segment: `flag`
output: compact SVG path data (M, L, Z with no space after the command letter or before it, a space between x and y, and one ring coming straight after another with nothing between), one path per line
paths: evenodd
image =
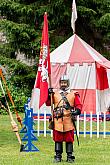
M73 30L74 33L75 31L75 22L77 19L77 12L75 0L73 0L72 7L72 11L71 22L71 26Z
M50 65L50 58L49 43L48 30L48 26L47 13L45 13L44 16L44 23L42 33L41 45L40 52L40 56L39 61L38 70L35 82L34 89L38 89L36 90L39 91L39 98L33 98L34 100L36 99L36 102L39 102L39 108L45 103L48 97L48 77L51 72ZM34 97L36 95L32 96Z

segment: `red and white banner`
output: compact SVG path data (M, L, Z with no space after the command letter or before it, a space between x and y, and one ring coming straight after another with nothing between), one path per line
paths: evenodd
M74 33L75 31L75 22L77 19L77 12L75 0L73 0L72 7L72 11L71 22L71 26L73 30Z
M50 60L49 43L48 30L48 26L47 13L45 13L44 16L44 23L42 32L42 36L40 52L40 56L38 70L36 78L34 87L34 91L36 91L40 94L36 95L34 94L37 92L33 92L32 101L30 102L34 102L31 104L35 104L34 103L36 102L34 101L39 102L39 108L46 102L48 95L48 77L51 72L50 65ZM35 109L35 106L33 105L32 107L34 106ZM34 97L38 96L37 97L37 98ZM37 107L38 109L38 106Z

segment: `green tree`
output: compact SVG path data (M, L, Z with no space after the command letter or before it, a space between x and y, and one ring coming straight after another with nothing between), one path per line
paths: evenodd
M88 0L82 1L84 0L80 0L77 2L78 8L78 12L77 29L78 33L84 38L85 38L86 41L93 46L102 53L106 53L104 51L105 48L104 47L105 45L109 47L110 45L110 9L110 1L108 0L103 0L105 1L99 0ZM110 56L110 51L108 51L108 53ZM109 59L109 55L108 57Z
M4 29L9 43L11 48L13 48L13 51L20 51L31 56L39 55L40 42L41 38L41 33L43 21L43 15L46 10L48 14L49 25L49 29L50 45L51 50L58 46L70 36L72 35L71 22L71 11L72 1L64 0L27 0L0 0L0 5L1 15L6 18L1 20L1 29ZM97 49L103 51L103 45L109 45L110 37L110 12L109 14L110 8L110 0L84 0L86 1L80 0L76 0L78 14L78 18L76 22L76 33L93 46Z

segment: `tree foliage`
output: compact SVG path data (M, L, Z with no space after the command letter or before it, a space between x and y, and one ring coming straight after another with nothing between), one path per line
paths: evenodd
M24 104L26 103L28 98L31 97L32 89L33 89L36 75L36 72L37 68L32 67L28 67L28 66L19 62L14 59L7 58L3 56L0 56L0 65L5 69L2 71L6 80L6 83L13 99L16 107L17 111L23 112L24 110ZM7 100L12 111L13 111L13 107L8 97L6 88L2 80L3 87L7 98ZM5 110L0 107L0 114L5 112ZM0 102L2 99L2 92L0 89Z
M1 23L1 29L4 30L11 48L16 51L20 50L22 52L31 56L35 56L39 54L40 43L44 12L48 12L49 28L50 46L51 50L58 46L70 36L72 35L72 31L70 21L71 23L71 11L72 1L64 0L27 0L0 0L0 8L1 14L5 19L1 20L0 25ZM86 1L80 0L76 0L78 14L78 18L76 22L76 33L79 35L90 44L96 48L103 52L103 45L109 45L110 39L110 0L84 0Z
M30 94L32 89L33 89L36 73L37 67L36 69L33 67L28 67L27 65L23 64L22 63L15 60L16 59L11 59L1 56L0 57L0 63L3 67L4 65L5 71L6 69L7 74L5 75L8 82L10 82L13 87L14 85L14 88L22 89L24 93L28 96L28 94Z

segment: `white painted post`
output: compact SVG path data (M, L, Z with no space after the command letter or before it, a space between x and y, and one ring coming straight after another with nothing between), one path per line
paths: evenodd
M104 138L106 138L106 113L104 111Z
M97 138L99 138L99 112L97 112Z
M90 112L90 138L92 138L92 112Z
M40 129L40 118L39 109L38 111L38 121L37 119L38 127L38 136L37 134L38 138L40 134L39 135Z
M44 109L44 137L46 137L46 109Z
M53 130L51 130L51 137L53 137Z
M79 114L77 117L77 134L79 138Z
M84 137L86 137L86 112L84 110Z

